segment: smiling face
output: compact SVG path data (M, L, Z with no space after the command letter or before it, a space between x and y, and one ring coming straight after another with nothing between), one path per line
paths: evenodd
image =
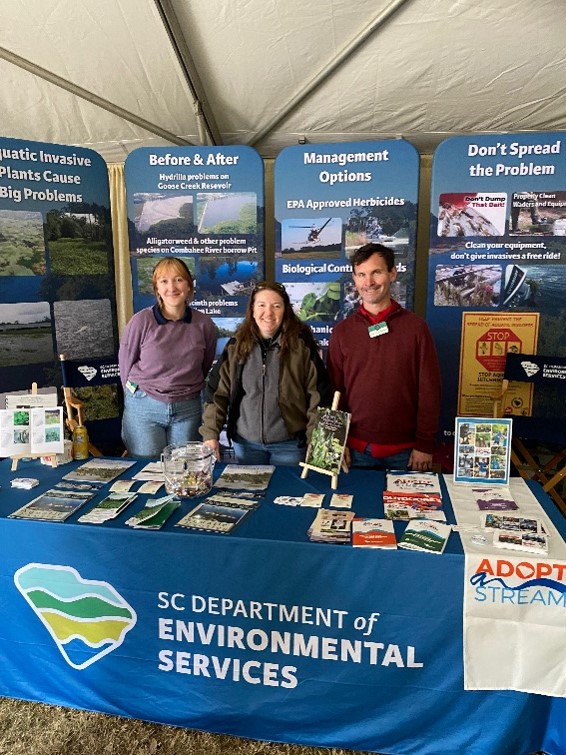
M281 326L283 319L285 307L283 298L277 292L267 289L256 291L254 298L253 307L253 318L260 332L261 337L266 339L274 336Z
M182 317L185 311L187 302L192 292L192 289L188 280L176 270L174 266L168 265L159 270L155 280L155 288L157 297L161 304L161 308L165 316L170 316L174 319L178 317Z
M391 303L390 288L397 276L397 271L394 266L389 272L385 259L380 255L375 253L365 261L357 265L353 273L353 279L357 290L367 311L375 314L388 308Z

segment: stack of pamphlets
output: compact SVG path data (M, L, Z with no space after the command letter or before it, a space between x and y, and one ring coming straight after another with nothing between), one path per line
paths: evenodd
M95 493L52 488L48 490L11 514L11 518L34 519L63 522L88 501L94 497Z
M78 522L87 523L99 524L115 518L138 496L134 493L122 492L111 492L103 500L86 513L79 517Z
M365 518L354 518L352 521L352 545L356 547L362 547L392 549L397 549L397 544L394 529L393 521L389 519Z
M351 533L351 523L355 515L352 511L344 511L325 509L320 509L317 513L307 533L310 540L314 542L341 544L349 544Z
M541 520L534 517L524 517L489 512L481 515L481 525L487 531L493 532L493 545L502 548L540 554L548 554L548 535Z
M423 519L410 520L399 542L399 547L402 548L440 554L443 552L449 537L451 530L451 526L445 523Z
M38 485L39 485L39 479L22 477L20 478L15 478L11 481L11 485L13 488L24 489L30 489Z
M112 459L97 457L90 460L64 475L62 480L79 481L84 481L89 482L94 481L104 483L109 483L137 462L123 459Z
M267 490L272 475L275 470L275 466L271 465L244 465L228 464L224 469L214 484L214 488L225 489L263 492Z
M447 521L442 508L442 500L438 476L434 473L430 472L395 471L386 473L386 489L383 494L385 518L406 520L427 518L439 521Z
M174 512L181 504L180 500L175 499L173 495L169 495L158 499L149 499L141 510L125 521L127 525L135 528L156 530L161 528Z

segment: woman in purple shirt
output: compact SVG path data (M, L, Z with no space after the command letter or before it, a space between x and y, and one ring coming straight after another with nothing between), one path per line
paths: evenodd
M122 437L129 455L154 458L159 456L166 445L200 440L198 429L201 422L201 391L215 355L217 335L215 327L210 317L189 307L194 290L194 282L186 263L176 257L165 257L155 267L153 273L153 288L158 303L134 314L123 332L119 352L119 367L125 395L125 405L122 424Z

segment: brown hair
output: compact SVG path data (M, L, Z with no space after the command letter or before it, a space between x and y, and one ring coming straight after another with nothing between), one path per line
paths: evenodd
M262 337L253 316L254 303L257 292L264 290L271 290L280 296L284 304L284 310L280 337L281 353L297 347L299 335L308 332L312 340L311 329L299 319L293 310L289 297L283 285L276 282L261 281L257 283L249 299L244 320L238 328L235 334L237 345L237 355L239 360L243 362L247 359L255 342Z
M187 303L192 298L194 291L194 282L190 271L186 263L182 260L175 257L169 256L161 259L154 267L152 279L153 290L156 297L159 308L162 310L163 302L157 291L157 283L160 276L167 269L171 269L179 276L188 282L189 286L189 295Z
M356 250L350 259L352 270L355 274L355 267L366 261L375 254L379 254L385 262L388 270L390 273L395 265L394 251L388 247L378 243L371 242L360 247Z

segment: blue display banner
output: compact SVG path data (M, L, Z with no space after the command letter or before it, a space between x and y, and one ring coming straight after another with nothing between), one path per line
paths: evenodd
M125 168L134 307L137 311L155 302L152 286L152 269L162 257L171 255L184 259L195 279L195 294L191 305L212 317L218 329L220 350L242 320L253 285L264 277L264 196L263 165L259 154L250 147L216 147L139 148L127 157Z
M541 750L552 698L505 691L468 692L463 689L462 613L464 558L459 540L453 533L442 556L410 551L361 548L307 542L306 532L315 515L312 509L276 505L273 499L283 493L302 494L307 490L328 493L328 481L322 476L301 480L299 468L276 468L265 497L231 535L181 530L168 522L163 532L132 530L124 525L131 509L106 525L77 524L77 513L66 523L16 520L5 517L32 497L30 491L10 489L8 461L0 465L0 483L9 492L0 503L0 536L3 544L0 577L4 621L0 625L0 695L26 699L253 738L368 751L438 755L469 751L473 739L476 754ZM356 513L364 515L375 510L383 488L383 474L354 469L341 483L341 490L354 496ZM44 490L58 480L62 472L31 462ZM185 499L173 518L176 523L196 502ZM486 711L498 710L497 720L486 725ZM142 495L131 507L137 511L143 506Z
M34 381L40 386L61 384L57 354L63 352L70 358L109 357L115 354L117 342L114 271L107 167L101 156L91 150L55 144L0 138L0 391L26 390Z
M395 251L398 279L392 286L392 295L402 305L412 309L414 297L414 275L419 165L418 153L412 145L403 140L293 146L282 150L275 162L275 271L277 280L285 284L295 310L300 318L309 323L322 346L326 346L334 324L350 313L359 302L352 280L349 258L356 249L369 242L383 243Z
M566 147L564 132L455 137L442 142L435 153L432 173L430 242L427 319L442 355L443 401L441 427L447 437L453 434L455 416L491 416L494 397L499 392L507 351L561 356L566 354L566 332L563 281L566 258ZM532 401L520 396L504 410L509 413L555 416L566 409L558 393L535 391Z

